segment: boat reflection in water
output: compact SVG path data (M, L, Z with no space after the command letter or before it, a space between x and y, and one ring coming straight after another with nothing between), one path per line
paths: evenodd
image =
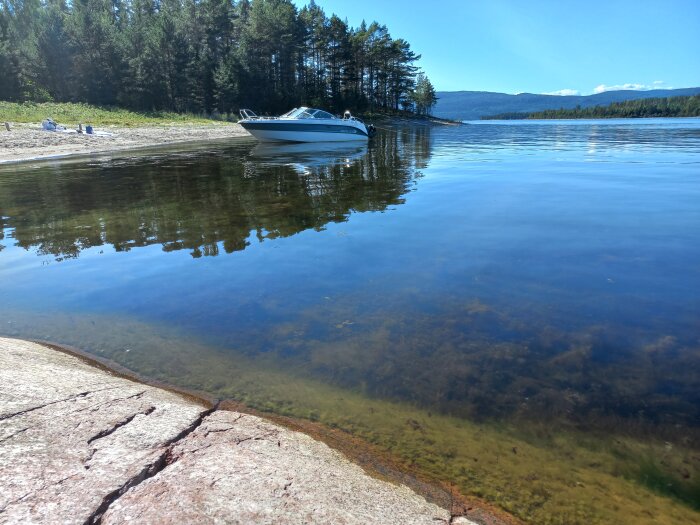
M263 166L287 166L293 168L299 175L310 175L328 170L335 166L342 166L348 168L354 165L368 153L368 144L346 143L260 143L253 148L248 159Z

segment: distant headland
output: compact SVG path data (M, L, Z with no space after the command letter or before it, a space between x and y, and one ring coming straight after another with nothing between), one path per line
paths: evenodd
M612 91L586 96L565 96L524 93L515 95L503 93L476 91L437 92L438 101L433 112L437 117L460 120L475 120L496 115L511 113L531 113L549 110L584 108L609 105L613 103L642 99L691 96L700 94L700 87L691 88L639 91L632 90Z

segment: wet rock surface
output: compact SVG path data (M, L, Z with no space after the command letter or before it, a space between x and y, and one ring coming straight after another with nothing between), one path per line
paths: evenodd
M300 523L364 524L369 523L454 523L449 512L429 502L405 487L374 479L325 444L252 415L213 409L180 395L122 378L93 367L77 358L32 342L0 338L0 523Z

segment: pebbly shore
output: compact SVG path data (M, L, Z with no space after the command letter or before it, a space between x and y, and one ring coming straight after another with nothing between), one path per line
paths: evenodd
M169 125L138 127L123 127L105 126L96 130L106 135L93 135L75 133L53 132L42 130L39 122L34 124L19 124L12 126L11 131L6 131L4 127L0 128L0 164L83 155L100 154L190 142L202 142L250 136L239 124L227 123L204 125L198 124L189 126L181 125Z

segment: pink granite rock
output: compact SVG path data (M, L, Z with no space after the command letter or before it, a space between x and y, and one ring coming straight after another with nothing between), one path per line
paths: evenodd
M129 491L111 506L104 518L104 523L115 524L136 520L151 523L168 523L177 515L190 523L200 523L213 516L212 523L269 524L289 523L360 524L374 523L427 524L447 523L450 517L447 511L429 503L408 489L371 478L362 470L325 445L305 435L285 429L254 416L222 411L217 411L207 417L197 429L175 445L166 467L155 476Z
M171 393L114 376L90 366L76 358L34 343L0 338L0 522L84 523L90 519L106 498L123 489L158 464L170 444L187 428L196 423L207 408Z
M121 378L91 366L76 358L35 343L0 338L0 523L231 523L436 524L454 521L449 512L429 502L406 487L377 480L319 441L251 415L225 411L214 411L183 396ZM472 523L460 517L465 525Z

